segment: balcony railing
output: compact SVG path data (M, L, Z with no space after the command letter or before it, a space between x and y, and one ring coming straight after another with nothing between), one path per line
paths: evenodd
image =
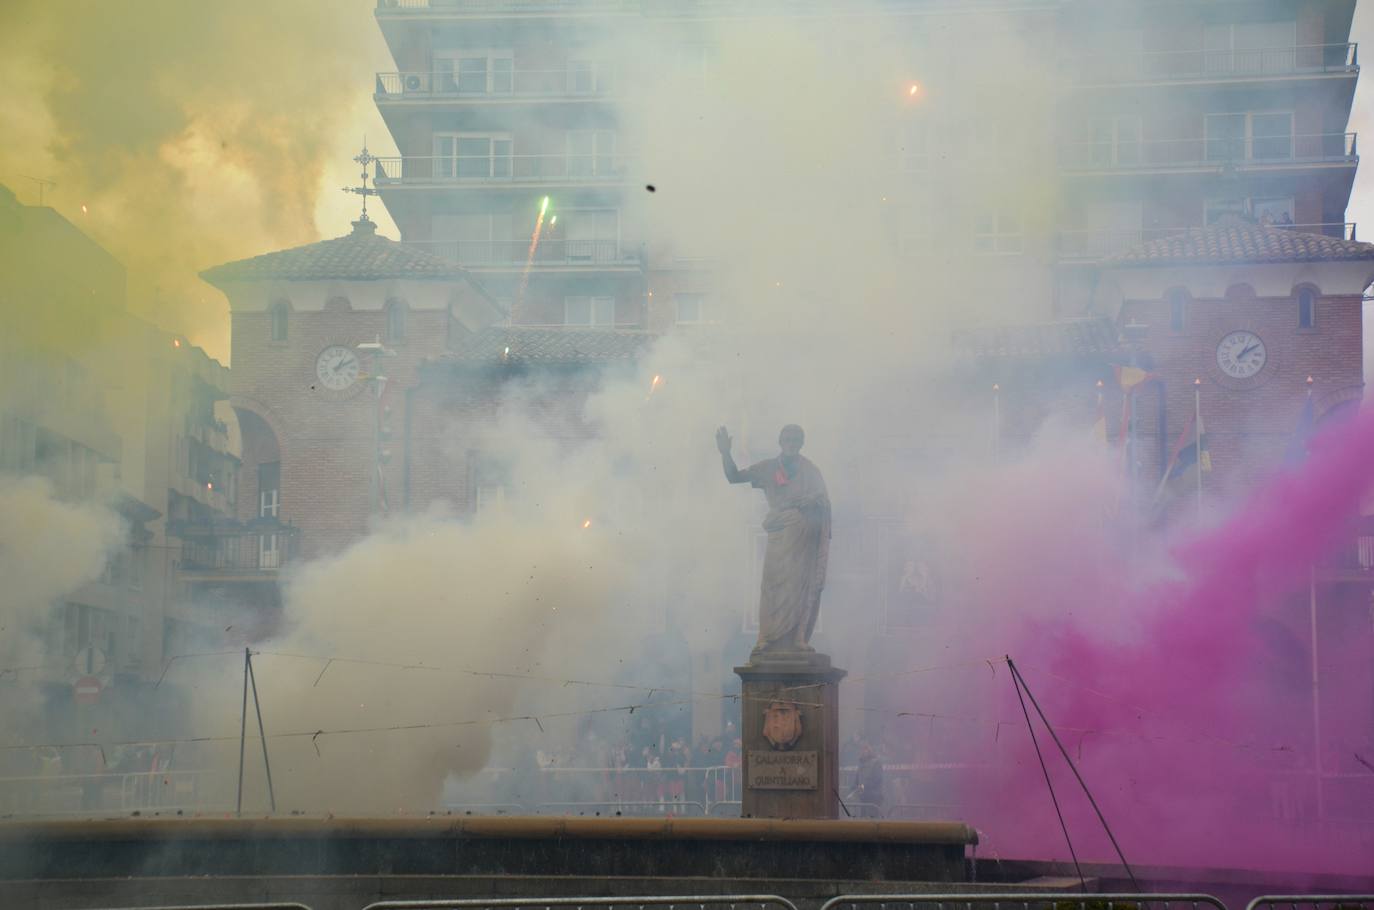
M184 575L216 575L253 576L274 575L288 563L295 559L299 552L299 528L268 521L259 525L179 525L169 528L169 532L181 540L180 572Z
M1061 144L1059 152L1060 167L1065 171L1100 172L1219 168L1229 165L1260 166L1264 167L1354 163L1358 161L1357 134L1339 133L1229 137L1200 137L1181 139L1075 142Z
M639 265L643 259L640 250L625 249L617 239L562 239L545 237L540 241L531 260L529 239L488 241L415 241L406 243L470 268L522 267L529 261L535 266L584 266L589 268Z
M539 70L487 71L472 74L427 72L380 72L376 74L375 92L378 100L416 100L439 99L488 100L543 98L588 99L610 96L616 83L614 66L597 65L587 68L571 65L562 69Z
M378 12L398 14L434 12L486 13L493 12L504 12L524 14L535 12L585 12L589 10L606 11L639 12L642 0L377 0Z
M1124 53L1094 52L1069 63L1076 80L1086 84L1110 84L1142 82L1247 79L1323 73L1358 72L1358 45L1354 43L1286 46L1253 49L1198 50Z
M414 156L381 158L377 160L376 184L383 188L390 184L442 184L465 183L480 184L557 182L562 183L588 183L624 181L628 179L636 159L612 154L577 155L556 154L552 155L493 155L472 157L454 156Z
M1186 232L1187 228L1142 228L1106 230L1063 230L1056 235L1059 259L1091 261L1103 259L1120 254L1146 243ZM1356 224L1352 222L1339 223L1289 224L1273 224L1269 226L1301 232L1317 234L1349 240L1356 240Z

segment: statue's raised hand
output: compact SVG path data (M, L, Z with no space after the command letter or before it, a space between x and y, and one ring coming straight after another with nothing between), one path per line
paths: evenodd
M716 433L716 442L719 452L723 455L729 455L731 451L732 440L725 426L720 426Z

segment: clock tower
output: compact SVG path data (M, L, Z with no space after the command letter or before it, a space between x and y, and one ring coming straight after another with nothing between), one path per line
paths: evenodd
M1141 476L1157 478L1164 465L1155 463L1170 450L1194 413L1196 389L1200 394L1213 470L1208 486L1219 492L1254 482L1281 462L1310 392L1318 422L1351 408L1362 398L1362 294L1374 279L1374 245L1234 220L1205 228L1192 229L1143 245L1111 261L1102 270L1097 300L1104 311L1116 312L1124 337L1163 385L1163 407L1141 415L1141 433L1155 436L1157 445L1141 446Z
M371 518L399 507L409 427L402 426L400 401L415 384L419 365L499 320L503 314L458 265L377 235L375 224L364 215L345 236L213 267L201 276L228 296L232 321L232 397L244 443L238 518L242 521L291 525L299 535L299 555L307 557L336 551L364 534Z

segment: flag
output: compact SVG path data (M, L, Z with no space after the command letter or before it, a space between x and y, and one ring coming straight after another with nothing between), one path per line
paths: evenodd
M1114 371L1118 384L1124 392L1130 392L1138 385L1157 378L1155 374L1138 367L1116 365Z
M1094 440L1104 445L1108 442L1107 431L1107 421L1103 394L1099 391L1097 397L1096 410L1094 422L1092 426L1092 434Z
M1312 396L1309 393L1300 412L1297 424L1288 442L1284 458L1284 464L1288 466L1294 466L1302 463L1306 459L1308 442L1313 430L1315 422L1315 410Z
M1164 475L1161 480L1154 499L1156 507L1163 501L1166 491L1184 489L1196 481L1196 471L1210 472L1212 468L1205 425L1200 414L1191 416L1179 437Z

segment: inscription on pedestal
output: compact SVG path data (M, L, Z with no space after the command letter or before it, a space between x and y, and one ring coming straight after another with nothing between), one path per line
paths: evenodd
M750 750L748 756L748 770L746 786L756 789L783 790L814 790L818 788L818 753L814 751L794 751L790 752Z

